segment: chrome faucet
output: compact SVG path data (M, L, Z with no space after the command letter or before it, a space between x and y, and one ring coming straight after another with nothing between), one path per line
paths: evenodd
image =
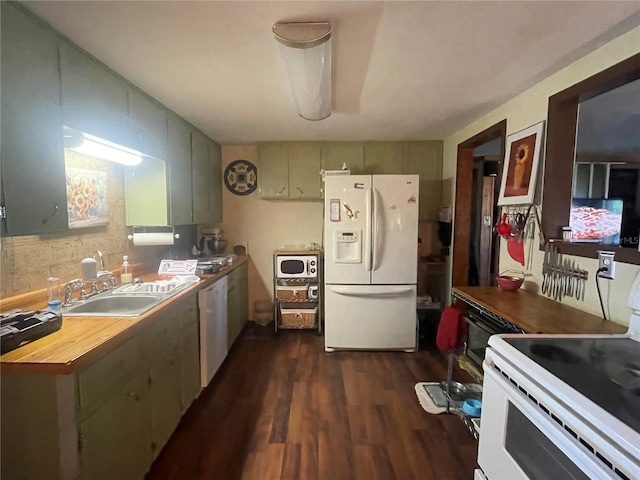
M105 270L105 268L103 254L100 250L96 250L92 253L92 257L96 260L98 268L98 272L101 272ZM97 254L97 259L96 257Z
M84 282L82 279L75 279L66 283L64 290L65 294L64 302L61 306L70 306L73 300L72 296L74 291L79 290L81 291L81 295L83 294Z

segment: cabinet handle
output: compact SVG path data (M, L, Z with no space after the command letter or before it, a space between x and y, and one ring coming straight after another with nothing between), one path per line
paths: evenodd
M134 392L128 392L127 395L128 396L132 398L136 401L140 401L141 398L140 395Z
M285 191L286 187L287 186L283 187L282 187L280 191L277 192L278 195L282 194Z
M303 190L299 187L297 185L296 189L302 194L304 194Z
M42 224L46 224L49 220L55 216L59 209L59 205L57 204L58 203L54 204L54 209L53 213L49 216L41 220Z

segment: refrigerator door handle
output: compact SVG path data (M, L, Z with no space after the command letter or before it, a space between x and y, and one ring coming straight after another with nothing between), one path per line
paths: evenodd
M372 201L373 189L366 189L366 219L365 228L364 251L365 265L366 271L370 272L372 270L371 259L372 253L371 249L372 243L372 213L371 215L372 207Z
M377 288L372 287L364 291L361 288L349 286L331 286L329 291L340 295L358 297L368 297L372 296L381 297L393 297L402 296L407 293L411 293L415 290L413 286L381 286Z
M379 268L381 253L380 253L383 246L382 227L383 219L381 215L381 208L382 202L379 194L377 190L373 189L373 214L374 222L373 229L375 233L375 237L373 240L373 272Z

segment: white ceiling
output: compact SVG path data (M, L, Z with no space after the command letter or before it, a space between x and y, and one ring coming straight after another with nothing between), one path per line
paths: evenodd
M219 1L40 1L24 5L77 44L221 144L238 144L269 140L419 140L442 139L599 46L640 24L640 1L613 1L469 2L435 1L408 2L336 1L269 2ZM298 118L275 40L271 32L272 23L284 21L330 20L333 31L333 114L319 123Z

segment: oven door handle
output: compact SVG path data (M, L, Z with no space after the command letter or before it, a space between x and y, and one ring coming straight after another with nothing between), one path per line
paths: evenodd
M490 328L487 324L474 318L474 317L470 315L464 317L467 322L479 328L490 335L498 334L499 332L495 330Z

